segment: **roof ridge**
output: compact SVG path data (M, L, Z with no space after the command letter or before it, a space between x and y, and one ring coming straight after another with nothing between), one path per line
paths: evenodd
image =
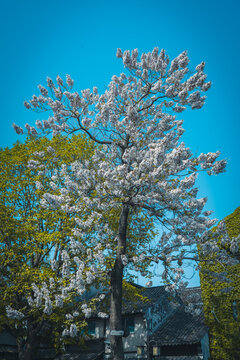
M185 290L188 289L197 289L195 288L200 289L201 289L201 286L191 286L193 287L189 287L185 288Z
M142 288L146 289L159 288L163 288L166 286L164 285L160 285L159 286L155 286L145 287Z

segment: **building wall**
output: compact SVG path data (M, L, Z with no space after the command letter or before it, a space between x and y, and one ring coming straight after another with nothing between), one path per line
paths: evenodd
M134 333L129 333L127 337L123 337L123 341L125 357L126 360L137 359L137 347L139 346L144 347L145 354L142 358L146 358L147 354L147 346L148 336L155 332L159 326L161 326L172 313L176 308L178 306L169 301L168 297L165 296L160 298L155 304L151 304L151 306L147 307L145 313L130 314L130 316L134 316L135 322ZM101 319L96 319L95 338L105 338L105 360L110 359L110 338L109 319L105 320ZM209 353L208 336L209 335L205 334L201 341L201 345L203 356L203 360L209 360Z
M16 344L16 340L11 334L4 330L0 334L0 345L4 344L5 345L9 345L14 346L18 345Z
M125 359L127 359L136 358L137 350L137 346L142 346L146 345L147 337L147 333L146 322L144 318L143 314L135 314L134 317L135 324L134 328L134 332L129 334L127 337L123 337L123 343L125 355ZM106 338L108 343L109 343L110 332L109 325L109 321L107 321L106 328ZM105 359L108 359L110 354L110 348L108 344L107 345L106 343L105 352Z
M201 346L203 358L203 360L208 360L210 358L209 343L209 338L207 333L206 333L201 340Z
M172 312L175 307L174 305L170 304L169 300L165 297L160 299L159 301L153 305L147 308L145 313L134 314L135 322L135 326L134 333L130 333L127 337L123 337L123 342L125 355L125 359L137 358L137 346L143 346L147 349L147 336L156 330L166 319ZM109 326L109 321L107 321L106 330L106 334L107 340L109 343L109 337L110 333ZM106 355L110 353L110 347L106 344ZM107 360L108 356L107 355L106 358Z
M143 316L143 314L137 314L134 316L135 320L135 326L134 333L130 333L126 338L123 338L124 351L130 355L128 356L132 355L129 353L132 353L136 354L137 350L137 346L143 346L146 344L147 338L147 331L146 322Z
M105 331L104 320L102 319L96 319L95 322L96 322L95 333L95 337L97 338L101 338L105 337Z
M171 315L176 306L167 299L167 297L163 297L159 299L159 301L150 307L146 309L145 316L148 329L150 335L156 331L159 327L160 325L164 323L167 318Z

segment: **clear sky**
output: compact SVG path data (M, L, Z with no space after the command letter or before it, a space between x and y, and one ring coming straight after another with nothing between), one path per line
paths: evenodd
M199 1L187 0L147 0L123 0L119 1L45 0L37 1L19 0L0 0L0 64L2 85L0 89L1 119L0 147L11 147L18 138L12 128L13 121L22 127L26 122L33 124L38 116L23 107L23 101L38 93L37 84L45 85L46 76L54 78L58 75L62 77L69 73L75 81L75 90L97 86L101 89L105 89L112 75L123 72L121 61L115 57L118 46L124 50L137 48L143 52L151 51L155 45L166 50L171 59L184 50L188 50L191 61L190 66L194 67L202 61L206 61L206 71L209 80L213 82L212 88L207 94L208 98L203 109L183 113L185 133L184 140L194 153L220 150L223 157L229 159L226 173L213 177L203 176L199 179L200 195L208 197L209 201L207 208L214 210L214 216L220 219L229 214L240 205L239 186L239 153L240 77L239 73L240 57L240 30L239 26L240 4L239 0L203 0Z

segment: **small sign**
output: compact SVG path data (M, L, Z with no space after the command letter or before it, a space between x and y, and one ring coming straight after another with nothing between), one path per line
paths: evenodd
M111 336L123 336L124 335L124 331L122 330L111 330L110 333Z
M153 346L153 356L156 356L160 355L160 347L156 346Z

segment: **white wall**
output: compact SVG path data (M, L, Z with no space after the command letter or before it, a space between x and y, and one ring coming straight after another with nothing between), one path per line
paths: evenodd
M129 352L131 351L136 352L137 350L137 346L144 346L147 339L147 333L146 322L143 316L143 314L136 314L134 318L135 318L135 326L134 333L130 333L126 338L123 338L124 350L124 351Z

